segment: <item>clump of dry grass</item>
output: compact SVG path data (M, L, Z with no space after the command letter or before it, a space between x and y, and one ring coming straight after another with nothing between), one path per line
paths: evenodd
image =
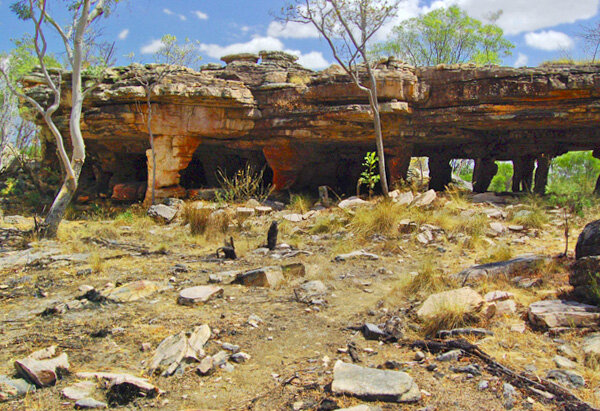
M350 228L355 234L366 237L376 234L389 235L397 234L399 221L404 217L404 209L393 202L386 199L377 204L372 208L362 207L357 210L350 223Z
M104 260L100 254L99 252L94 252L89 255L88 261L94 273L100 273L103 271L104 267Z
M548 223L549 219L542 205L541 201L538 197L533 196L525 198L525 207L510 213L509 216L509 220L514 224L521 225L527 228L541 228Z
M190 225L190 231L192 235L200 235L204 234L208 225L209 218L213 210L209 208L198 208L195 204L191 203L186 203L182 210L182 216L184 223Z
M315 219L309 231L313 234L318 234L335 232L343 227L343 223L341 219L337 216L332 214L328 215L320 215Z
M401 284L400 289L405 295L414 295L421 293L430 294L441 290L448 286L449 281L443 277L443 273L438 269L435 266L432 261L424 261L422 264L416 275L409 277L405 283Z
M211 213L208 218L207 235L212 236L216 235L225 234L229 231L229 227L233 220L233 216L231 212L222 208L221 210L217 210Z
M509 260L514 257L514 252L512 248L507 244L499 244L494 247L488 252L486 256L480 259L479 262L482 264L496 262Z
M312 208L313 203L310 197L306 195L300 194L295 194L291 196L290 201L289 208L293 211L300 214L304 214L308 212Z
M435 336L438 331L443 330L450 330L456 328L468 327L478 324L481 320L479 316L471 311L470 308L459 302L449 301L445 301L436 306L436 315L428 317L422 320L421 327L422 333L426 336Z

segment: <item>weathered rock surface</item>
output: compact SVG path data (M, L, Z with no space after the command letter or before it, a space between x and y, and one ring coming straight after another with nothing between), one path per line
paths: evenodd
M344 192L352 191L360 173L364 152L374 149L374 133L367 96L352 83L349 77L334 70L315 72L302 68L284 53L262 53L260 62L235 56L223 67L208 67L200 72L181 68L153 90L156 113L151 117L156 151L157 197L184 196L187 189L216 185L215 170L220 167L233 173L247 161L260 168L267 164L273 172L272 182L277 189L327 186L344 188ZM447 162L453 158L512 160L519 164L573 149L593 149L597 147L599 114L597 109L600 69L596 66L552 66L532 68L484 67L453 65L417 68L393 60L381 62L375 69L391 181L405 178L409 156L426 156L430 158L430 177L441 188L452 180ZM147 157L149 146L144 112L134 104L145 96L143 87L136 81L132 67L117 67L109 70L105 79L84 102L82 129L86 144L98 157L85 167L97 167L98 186L112 190L114 185L148 178L147 199L150 191L153 166ZM30 95L39 100L46 99L39 74L26 78ZM63 134L68 137L66 97L55 116ZM71 75L65 73L63 90L66 94ZM53 152L51 138L46 129L48 153ZM142 68L150 73L160 69L155 64ZM143 163L147 163L147 172L143 172Z
M80 372L75 375L83 379L94 379L108 383L108 390L107 397L110 404L124 405L138 397L152 398L162 392L157 387L150 383L144 378L134 376L130 374L103 372Z
M545 262L547 258L539 255L527 254L515 258L510 260L484 264L473 266L462 271L455 276L464 283L477 281L486 278L495 278L501 276L507 278L517 275L521 275L525 272L534 270Z
M408 374L398 371L382 370L364 367L346 363L338 360L334 367L334 371L333 382L331 388L334 394L350 395L369 400L375 400L393 402L414 402L419 400L421 396L420 390L412 378Z
M585 363L593 367L600 365L600 333L594 333L584 337L582 346L585 356Z
M172 207L162 204L158 204L156 205L152 205L148 210L147 214L151 217L166 223L170 223L174 219L177 214L178 210L176 208Z
M125 284L110 291L106 297L110 300L121 303L138 301L139 300L147 297L159 291L169 288L170 287L157 282L145 280L140 280Z
M35 385L31 384L24 379L18 378L10 378L0 374L0 401L7 401L18 398L36 390Z
M101 409L108 408L108 405L105 403L94 399L92 398L86 397L76 401L75 406L76 409Z
M222 296L224 291L223 287L213 286L197 286L184 289L180 292L178 299L178 303L184 305L192 305L200 303L204 303L214 297Z
M363 250L357 250L349 253L337 255L334 260L338 262L350 260L354 259L377 260L379 259L379 256L375 254L367 252Z
M584 302L595 304L600 304L600 255L594 255L592 256L585 256L578 259L571 265L569 276L569 282L574 288L574 294L575 298Z
M62 391L63 396L68 399L76 401L90 396L96 388L96 383L89 381L82 381L69 386L64 388Z
M417 316L422 319L426 319L437 316L438 313L451 307L457 307L461 312L468 313L474 313L480 310L484 303L484 299L474 290L469 287L463 287L463 288L452 290L430 295L419 309L417 312Z
M60 376L67 373L69 369L68 355L65 353L56 356L56 347L52 346L48 348L33 353L29 356L20 360L15 361L14 365L18 373L38 387L45 387L54 385Z
M578 259L589 256L600 256L600 219L587 224L579 235L575 250L576 255L576 259Z
M282 270L280 266L271 266L269 267L264 267L244 272L238 274L234 282L240 284L247 286L252 286L272 288L276 288L285 281Z
M188 336L183 332L169 336L163 340L157 348L148 368L149 372L162 371L162 376L168 376L173 374L184 360L199 362L205 355L203 347L209 339L211 335L211 331L208 325L202 325L194 328L193 332Z
M592 327L600 325L600 308L595 306L580 303L572 301L552 300L544 300L530 304L528 312L528 317L531 323L537 326L550 328L563 327Z

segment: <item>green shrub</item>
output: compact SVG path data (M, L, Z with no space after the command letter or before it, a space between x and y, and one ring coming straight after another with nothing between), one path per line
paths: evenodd
M257 172L251 165L247 164L245 168L238 170L232 177L228 177L224 171L220 170L217 171L217 178L223 191L217 193L217 200L227 202L242 202L253 198L259 201L263 201L268 197L272 190L272 186L264 184L264 168Z
M510 191L512 183L513 167L512 162L504 162L497 161L496 163L498 166L498 171L494 177L489 187L489 191L500 192Z

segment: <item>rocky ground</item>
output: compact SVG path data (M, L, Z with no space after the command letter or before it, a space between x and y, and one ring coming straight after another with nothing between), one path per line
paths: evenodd
M5 215L0 226L0 409L63 409L109 405L116 408L201 409L257 409L330 410L367 404L363 409L491 410L512 409L592 409L600 406L600 338L595 333L600 323L600 309L570 301L573 287L568 284L576 238L585 224L600 217L599 208L566 217L570 227L569 256L557 257L564 251L565 212L527 198L427 193L418 197L398 192L394 202L352 200L327 207L313 207L300 200L278 212L278 204L261 204L171 203L155 210L153 219L134 207L109 220L97 217L62 222L56 242L23 237L21 230L32 228L33 218ZM190 234L191 208L206 210L206 232L195 235ZM214 251L232 236L238 259L217 258ZM277 248L266 249L268 229L273 221L279 222Z

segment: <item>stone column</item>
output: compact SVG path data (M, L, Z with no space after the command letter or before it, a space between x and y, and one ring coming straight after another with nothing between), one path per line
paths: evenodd
M279 191L290 188L296 181L301 171L306 158L306 152L301 148L287 142L266 146L262 149L269 167L273 170L273 186L276 191Z
M514 170L512 184L512 188L513 192L531 191L533 177L533 173L535 166L535 157L530 155L520 156L513 159L513 168Z
M476 193L481 193L486 192L493 178L496 174L498 170L498 167L494 159L489 157L479 158L475 159L475 163L473 173L473 191Z
M548 179L549 169L552 158L549 154L541 154L536 158L537 162L537 166L535 172L535 178L534 193L542 195L545 194L546 187Z
M386 155L386 163L388 170L389 187L393 187L406 181L413 150L413 144L407 144L402 147L396 147L388 152Z
M175 197L185 197L186 193L186 189L179 185L180 177L179 172L187 167L192 158L194 152L200 143L200 139L187 137L157 136L154 141L156 160L156 173L155 200L162 198ZM144 202L145 207L151 204L152 190L153 170L154 166L152 159L152 149L146 151L148 170L148 186Z
M443 155L433 155L429 157L428 163L430 179L429 184L429 189L433 189L436 191L444 191L447 185L451 183L451 177L452 169L450 165L450 158Z

